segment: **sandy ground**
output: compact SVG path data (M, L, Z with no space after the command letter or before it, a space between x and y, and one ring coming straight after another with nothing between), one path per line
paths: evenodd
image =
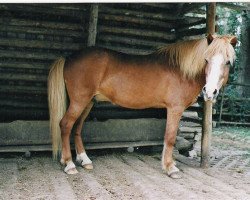
M178 180L173 180L162 173L160 159L160 152L138 151L129 153L124 150L115 150L89 151L89 155L94 164L94 170L90 171L85 170L79 166L78 169L80 173L76 175L67 175L61 171L62 169L58 162L51 161L50 153L32 153L31 158L27 159L21 154L2 154L0 158L0 199L6 200L13 199L47 200L62 199L78 199L82 200L109 199L119 200L134 199L142 200L147 199L171 199L175 200L192 199L206 200L233 199L245 200L250 199L250 141L243 136L239 137L220 129L213 135L211 158L211 168L206 170L199 168L198 163L199 157L191 159L176 154L177 164L181 171L183 178ZM199 156L199 149L197 149Z

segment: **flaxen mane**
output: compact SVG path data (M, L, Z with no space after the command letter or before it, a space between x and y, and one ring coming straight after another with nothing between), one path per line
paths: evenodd
M203 39L186 41L175 43L159 49L158 52L159 54L163 54L167 57L169 61L169 65L180 69L184 77L191 79L193 79L203 72L206 62L204 61L217 53L221 53L224 57L225 60L230 60L231 64L235 58L235 53L233 48L229 41L228 37L221 37L217 36L209 46L207 42L207 39Z

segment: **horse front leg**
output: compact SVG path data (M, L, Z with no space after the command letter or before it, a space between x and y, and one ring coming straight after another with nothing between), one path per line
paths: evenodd
M172 178L176 178L174 179L181 178L179 171L179 170L175 165L175 163L173 159L173 151L176 139L177 131L179 126L179 122L183 113L184 109L176 108L172 108L167 110L167 120L165 133L164 140L164 146L162 154L162 169Z

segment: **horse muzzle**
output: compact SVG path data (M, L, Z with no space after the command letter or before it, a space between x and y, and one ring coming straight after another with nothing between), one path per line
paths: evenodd
M206 89L205 85L202 90L203 96L205 101L212 101L214 104L216 101L216 99L219 93L219 90L216 89L212 90L212 92Z

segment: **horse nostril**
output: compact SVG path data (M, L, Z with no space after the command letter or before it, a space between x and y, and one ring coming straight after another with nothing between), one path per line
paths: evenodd
M216 90L212 93L215 95L217 94L217 89L214 89Z
M206 87L204 86L202 90L204 91L202 92L206 92Z

